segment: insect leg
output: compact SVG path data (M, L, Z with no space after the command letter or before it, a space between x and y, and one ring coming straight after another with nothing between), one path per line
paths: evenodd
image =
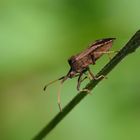
M109 54L107 54L110 61L112 59L112 55L108 53Z
M82 74L81 77L80 75L78 79L77 90L80 91L80 84L87 78L89 77L87 76L85 76L82 80Z
M112 53L118 53L120 51L109 51L105 53L108 55L109 60L113 59L112 58Z
M57 101L60 112L62 112L61 101L60 94L62 86L62 82L61 81L59 88L57 96Z
M89 80L91 81L93 79L91 75L90 75L88 71L88 75L87 75Z
M100 54L109 54L114 53L118 53L120 51L98 51L93 53L97 54L95 53Z
M111 54L114 53L118 53L120 51L101 51L99 52L93 52L96 54L107 54L109 58L110 61L111 59Z
M80 86L82 79L83 72L82 74L81 72L78 78L77 89L79 92L80 90Z
M95 53L91 54L91 59L93 64L95 64L95 58L94 54Z
M89 93L90 91L88 89L84 89L80 90L80 86L81 82L82 82L88 77L86 76L82 79L83 72L82 74L81 72L78 78L77 90L80 92L85 92Z
M57 100L57 101L60 111L61 112L62 112L61 101L61 96L60 96L62 85L65 81L69 78L67 74L65 77L64 75L64 77L59 80L61 80L58 92L57 97L58 95ZM77 74L76 76L78 76Z
M87 69L90 75L93 79L98 80L102 78L107 78L103 75L99 75L101 76L95 77L94 75L91 71L89 67L88 69Z

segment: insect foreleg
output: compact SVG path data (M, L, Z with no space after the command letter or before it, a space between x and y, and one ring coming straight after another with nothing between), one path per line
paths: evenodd
M68 79L68 76L66 76L62 78L60 84L57 96L58 96L57 101L60 111L61 112L62 112L61 101L60 95L61 91L62 85L64 82L65 81Z
M77 89L79 92L80 90L80 86L82 79L83 72L82 74L81 72L78 78Z

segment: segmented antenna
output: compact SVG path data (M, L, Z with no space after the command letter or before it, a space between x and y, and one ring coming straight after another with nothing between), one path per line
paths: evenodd
M43 90L45 91L48 86L60 80L64 79L65 76L63 76L55 80L51 81L47 84L44 86Z
M60 86L58 92L57 97L57 101L59 108L60 112L62 112L61 102L60 95L62 85L65 80L67 80L68 76L66 75L67 76L63 76L55 80L50 82L46 85L45 85L43 90L45 91L48 86L60 80L61 80Z

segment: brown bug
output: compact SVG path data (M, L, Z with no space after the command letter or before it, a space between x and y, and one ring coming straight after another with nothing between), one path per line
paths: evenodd
M70 69L67 75L61 77L49 83L44 87L44 92L48 86L49 85L59 80L61 80L61 85L69 78L73 78L78 76L77 90L79 91L83 91L83 90L88 92L88 90L86 89L80 90L80 85L82 81L87 78L87 76L82 79L83 74L85 74L85 72L88 72L89 76L93 79L95 79L97 80L101 78L104 78L104 75L100 75L99 77L95 77L93 73L91 71L89 67L90 64L94 65L97 60L104 54L107 54L114 53L114 51L109 51L112 46L112 44L115 39L116 38L103 38L105 39L97 40L91 45L86 49L80 53L76 55L72 56L68 59L68 62L70 66ZM62 111L60 103L60 91L59 89L58 96L58 103L60 111Z

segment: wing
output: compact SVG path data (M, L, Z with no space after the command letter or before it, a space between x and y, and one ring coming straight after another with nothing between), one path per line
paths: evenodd
M82 52L76 55L75 54L75 59L76 61L79 60L88 55L94 53L94 51L99 50L97 49L104 47L102 46L106 46L106 45L111 43L111 45L114 39L115 41L115 38L104 38L106 39L97 40L88 48ZM112 45L109 46L112 47Z

